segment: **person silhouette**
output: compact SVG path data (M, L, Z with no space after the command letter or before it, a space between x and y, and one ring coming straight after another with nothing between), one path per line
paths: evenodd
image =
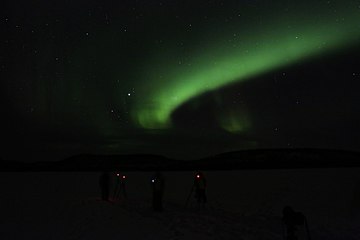
M195 190L195 196L199 205L200 206L204 206L207 201L206 191L207 183L206 179L203 173L201 172L197 172L195 176L194 182Z
M308 229L305 216L300 212L296 212L289 206L285 206L283 210L283 216L282 220L285 226L285 230L284 234L286 240L297 240L297 234L298 226L303 226L305 225L307 231L308 237L308 239L310 235Z
M108 172L104 172L100 175L99 179L99 183L101 191L101 197L103 201L109 201L110 187L110 174Z
M153 200L152 205L153 205L153 209L158 212L163 211L163 206L162 202L164 191L165 185L165 181L163 176L160 172L156 172L156 173L152 179L151 181L152 183L153 196Z

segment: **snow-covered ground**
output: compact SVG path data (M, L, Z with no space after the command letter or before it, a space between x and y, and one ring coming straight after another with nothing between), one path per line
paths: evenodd
M164 199L165 211L161 213L153 212L151 208L151 191L150 182L152 172L127 172L127 182L128 200L119 200L112 203L99 201L100 192L98 182L99 173L0 173L0 239L170 239L282 239L281 210L286 205L291 205L297 211L302 211L307 217L312 239L360 239L360 176L360 169L305 169L303 170L274 170L205 172L208 182L208 195L209 203L206 209L198 209L192 196L186 208L185 203L192 186L194 172L165 172L166 188Z

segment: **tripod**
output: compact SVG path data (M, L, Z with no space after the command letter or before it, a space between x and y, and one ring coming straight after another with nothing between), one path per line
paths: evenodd
M291 228L292 226L291 233L289 231L288 227L289 227L284 221L282 221L283 237L284 240L293 239L295 236L296 240L297 238L295 234L296 227L299 226L301 227L302 226L308 240L311 240L311 237L307 221L306 217L304 215L303 224L294 224L290 226ZM291 234L290 236L289 233Z
M193 183L192 187L186 201L185 206L186 208L188 205L188 203L191 196L195 187L195 183Z
M196 185L195 183L194 183L187 198L185 205L185 207L187 207L190 199L194 191L194 189L196 189L195 194L196 194L195 196L197 199L199 209L201 207L205 207L205 203L207 202L206 198L205 189L199 189Z
M114 190L113 196L114 200L119 199L120 199L121 194L124 199L127 199L127 195L126 191L125 180L126 177L124 175L122 176L117 175L117 179L116 184Z

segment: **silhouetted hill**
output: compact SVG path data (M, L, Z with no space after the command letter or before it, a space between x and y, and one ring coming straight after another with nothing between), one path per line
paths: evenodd
M60 161L40 161L34 162L4 161L0 161L0 171L115 171L120 169L123 171L146 171L165 170L170 169L174 166L183 162L184 161L170 159L162 156L141 154L137 155L103 155L84 154L80 155L76 155Z
M26 163L11 161L0 161L0 170L3 171L115 171L119 170L124 171L185 171L208 170L230 170L253 169L285 169L308 168L330 168L353 167L360 167L360 153L356 152L340 150L312 149L259 149L257 150L247 150L224 153L196 160L176 160L157 155L148 155L144 154L134 155L96 155L88 154L78 155L56 162L40 162Z
M209 170L228 170L251 169L280 169L303 168L330 168L353 167L360 167L360 153L358 152L339 150L315 149L260 149L256 150L249 150L230 152L216 155L185 163L186 168Z
M49 163L50 162L39 162L35 163L36 167L43 170L70 171L115 171L120 169L123 171L147 171L164 170L168 169L172 165L183 161L170 159L162 156L156 155L148 155L144 154L134 155L100 155L85 154L74 156L61 161Z
M1 160L0 158L0 171L22 171L30 168L33 165L30 163L26 163L18 161L11 161Z

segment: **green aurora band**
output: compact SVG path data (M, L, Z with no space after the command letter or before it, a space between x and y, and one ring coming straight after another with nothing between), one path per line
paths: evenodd
M144 70L143 82L137 87L143 96L133 104L132 114L133 120L141 127L147 129L158 129L171 127L171 113L184 103L199 95L236 82L245 81L257 75L263 74L269 71L290 65L308 58L340 49L356 43L360 35L360 10L347 7L332 13L319 13L315 11L309 11L308 16L304 13L295 15L281 16L260 26L248 26L238 30L238 34L229 42L229 36L233 36L234 32L227 29L215 37L209 37L207 42L200 42L202 47L192 52L186 63L178 64L174 56L184 57L180 49L171 49L171 53L158 55ZM233 118L229 127L240 131L242 127ZM226 130L226 121L222 120L219 124Z

